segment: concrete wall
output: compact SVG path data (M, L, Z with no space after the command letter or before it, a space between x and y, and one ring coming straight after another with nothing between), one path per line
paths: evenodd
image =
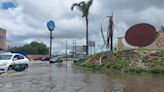
M45 57L48 57L48 55L28 55L28 59L33 60Z
M159 32L158 31L158 36L154 42L150 45L143 48L152 49L164 49L164 30Z

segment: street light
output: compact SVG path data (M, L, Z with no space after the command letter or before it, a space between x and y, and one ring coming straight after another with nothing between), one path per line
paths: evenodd
M51 20L47 22L47 26L50 32L50 43L49 56L51 60L52 57L52 32L55 28L55 24L53 20Z

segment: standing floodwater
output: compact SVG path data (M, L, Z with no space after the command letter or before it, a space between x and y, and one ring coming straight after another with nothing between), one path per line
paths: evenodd
M83 71L74 67L69 63L65 64L56 64L52 65L52 71L53 81L57 82L56 83L54 90L54 92L123 92L123 88L124 86L120 83L111 79L108 77L102 74L97 74L85 71Z
M36 63L31 63L29 69L25 71L21 72L15 72L7 73L0 75L0 92L164 92L164 75L160 75L142 74L134 74L115 72L111 72L107 74L103 74L92 71L76 68L70 63L59 63L51 64L37 61Z
M124 92L164 92L164 75L160 74L162 75L158 74L142 74L128 73L112 72L106 75L110 76L109 77L115 80L121 81L121 84L122 82L125 86Z

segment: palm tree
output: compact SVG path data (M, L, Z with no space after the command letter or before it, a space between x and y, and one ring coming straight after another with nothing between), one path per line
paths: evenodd
M89 0L88 2L84 1L82 1L79 3L74 3L71 8L72 11L76 5L77 9L81 11L83 15L81 16L84 17L85 17L86 23L86 55L88 55L88 48L89 50L88 41L88 18L90 6L92 5L93 0Z

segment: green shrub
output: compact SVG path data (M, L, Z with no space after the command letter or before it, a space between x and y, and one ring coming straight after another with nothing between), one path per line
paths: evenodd
M152 73L156 74L160 74L164 73L164 67L151 67L153 68L149 68L149 72Z
M132 72L139 73L148 72L148 69L146 68L129 68L125 71L128 72Z

